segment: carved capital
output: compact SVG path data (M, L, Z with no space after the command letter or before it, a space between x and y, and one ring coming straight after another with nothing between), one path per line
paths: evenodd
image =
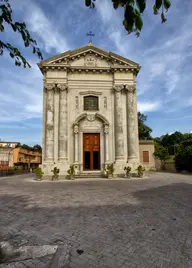
M120 92L124 89L124 85L115 85L113 88L114 91L116 92Z
M57 88L61 90L61 91L65 91L66 89L66 92L68 88L67 84L57 84Z
M75 123L74 128L73 130L75 134L78 134L79 132L79 127L77 123L76 125Z
M60 89L56 86L54 89L55 94L56 93L59 93Z
M49 92L50 91L55 89L55 84L51 83L46 83L44 84L45 90L46 88Z
M135 93L136 89L136 85L135 84L133 85L127 85L125 86L125 90L130 93Z

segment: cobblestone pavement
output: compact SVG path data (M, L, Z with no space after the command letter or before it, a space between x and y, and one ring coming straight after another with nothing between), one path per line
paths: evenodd
M181 268L192 267L192 176L164 173L151 173L147 179L115 180L90 180L47 182L36 182L28 175L0 179L0 241L8 242L16 247L21 246L59 245L55 255L49 255L38 258L34 256L28 259L0 264L0 268L8 267L13 268L45 267L84 268ZM56 266L55 262L58 258L60 262Z

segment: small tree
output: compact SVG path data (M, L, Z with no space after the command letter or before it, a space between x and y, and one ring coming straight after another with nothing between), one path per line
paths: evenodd
M183 170L185 170L189 172L192 172L192 145L187 146L183 145L181 145L175 157L175 166L177 171L179 172Z
M147 116L139 112L138 113L138 127L139 135L139 139L148 140L152 139L151 135L152 129L145 124L146 119L147 121Z
M161 168L164 169L164 166L165 160L169 158L168 148L167 147L163 147L163 146L157 143L155 145L155 150L154 155L160 159L161 161Z

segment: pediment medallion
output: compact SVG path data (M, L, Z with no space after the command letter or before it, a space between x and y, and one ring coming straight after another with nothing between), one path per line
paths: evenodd
M84 65L88 67L93 67L97 66L97 60L95 56L93 55L87 55L85 56Z

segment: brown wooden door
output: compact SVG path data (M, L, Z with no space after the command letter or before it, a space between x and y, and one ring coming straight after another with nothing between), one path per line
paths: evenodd
M100 134L83 134L83 150L84 166L84 170L99 170L100 168Z

